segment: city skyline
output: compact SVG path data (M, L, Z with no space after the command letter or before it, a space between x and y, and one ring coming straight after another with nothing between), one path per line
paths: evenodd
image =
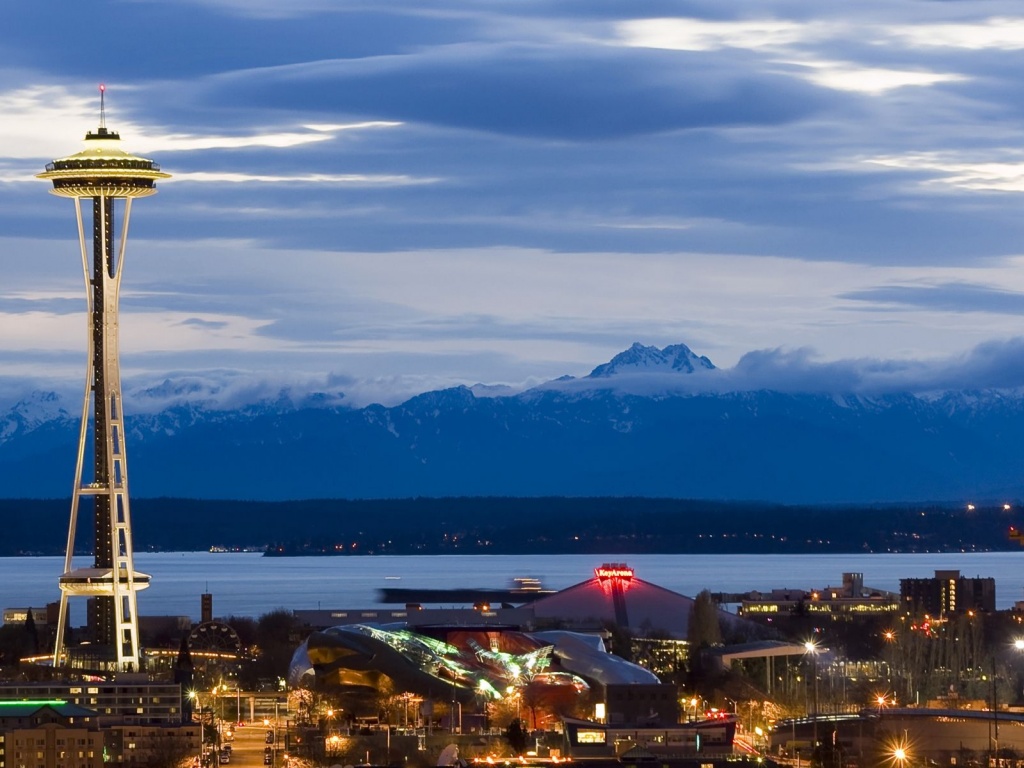
M108 1L63 9L59 24L25 3L9 10L0 69L0 236L8 274L0 293L0 398L35 388L80 388L83 303L69 216L32 176L48 159L72 154L99 117L98 83L106 83L108 119L129 151L155 157L175 176L162 188L161 205L136 223L123 296L122 362L126 383L179 378L243 398L290 387L344 391L352 403L392 402L425 389L478 382L521 386L566 374L580 376L636 341L660 347L683 342L740 380L822 388L1024 387L1019 319L1024 307L1021 120L1012 65L1024 43L1024 20L1005 1L967 4L871 3L853 8L794 3L493 3L484 7L454 2L355 4L207 1Z

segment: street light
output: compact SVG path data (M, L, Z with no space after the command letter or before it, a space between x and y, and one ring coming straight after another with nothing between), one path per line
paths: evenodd
M692 715L692 720L695 721L697 720L697 706L699 702L697 697L692 697L690 701L690 705L692 709L693 714Z
M810 654L812 662L813 688L812 733L813 731L813 747L816 748L818 743L818 730L817 725L818 703L818 680L817 657L819 649L815 642L808 640L804 645L806 653Z
M896 706L897 704L895 693L890 699L888 692L875 695L875 701L878 706L878 710L880 715L885 707L890 706Z
M193 702L198 709L200 728L200 762L202 763L205 756L205 735L202 708L200 702L198 692L194 690L189 690L187 694L188 699Z

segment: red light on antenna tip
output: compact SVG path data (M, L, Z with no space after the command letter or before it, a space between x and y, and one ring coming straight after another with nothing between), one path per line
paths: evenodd
M105 90L105 86L104 84L100 84L99 86L99 90L102 92L106 91Z

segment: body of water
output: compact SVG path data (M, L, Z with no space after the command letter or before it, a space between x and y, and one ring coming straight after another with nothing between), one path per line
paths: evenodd
M213 594L214 616L258 616L275 609L360 608L377 606L377 590L384 587L475 588L504 588L517 576L542 577L545 588L562 589L591 578L594 568L606 562L623 562L635 569L636 577L690 597L705 589L717 592L769 591L773 588L817 589L841 585L842 572L863 572L865 586L898 592L900 578L933 576L935 570L958 570L966 577L995 577L998 609L1006 609L1024 598L1024 553L1014 552L939 554L712 555L503 555L264 557L258 553L136 553L136 569L152 575L152 586L138 595L139 615L187 615L198 621L202 592ZM38 607L59 600L57 581L63 567L63 557L0 558L0 607ZM73 623L85 623L85 602L78 598L71 601ZM76 557L75 567L86 567L92 560Z

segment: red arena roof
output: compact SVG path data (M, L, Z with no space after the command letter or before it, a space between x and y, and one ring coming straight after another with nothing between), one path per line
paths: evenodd
M609 563L596 568L593 578L532 602L535 617L581 621L592 620L613 623L636 630L662 630L677 639L686 639L688 622L694 599L637 578L632 568L622 563ZM743 621L738 616L720 610L721 622Z

